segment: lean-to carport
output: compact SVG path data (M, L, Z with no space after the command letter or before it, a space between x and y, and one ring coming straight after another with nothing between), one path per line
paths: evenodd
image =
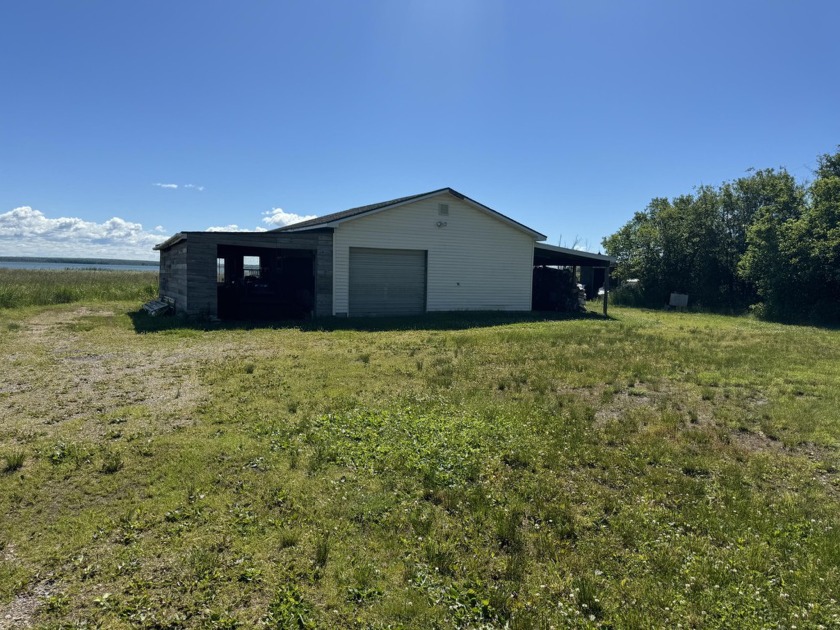
M584 267L602 269L604 274L603 314L607 316L607 310L609 287L609 268L614 264L615 259L609 256L597 254L541 243L536 243L534 251L534 266L559 267Z

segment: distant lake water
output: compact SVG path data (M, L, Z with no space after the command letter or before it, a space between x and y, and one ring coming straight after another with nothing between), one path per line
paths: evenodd
M152 266L143 265L121 264L87 263L61 262L8 261L0 260L0 268L21 269L27 269L32 270L36 269L53 270L76 269L91 269L117 271L133 271L158 272L160 268L156 265Z

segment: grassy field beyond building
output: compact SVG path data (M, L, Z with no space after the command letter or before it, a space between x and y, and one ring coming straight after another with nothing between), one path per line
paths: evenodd
M125 272L97 269L66 270L14 269L0 268L0 309L17 309L25 306L59 304L79 302L99 302L105 300L119 300L134 299L145 301L157 296L158 272L154 269L147 271Z
M382 322L277 328L192 328L138 314L139 303L90 300L81 303L0 310L3 379L0 383L0 627L216 628L255 627L464 628L831 627L840 626L840 332L769 324L747 319L614 308L610 316L548 321L475 316L404 320L390 329Z

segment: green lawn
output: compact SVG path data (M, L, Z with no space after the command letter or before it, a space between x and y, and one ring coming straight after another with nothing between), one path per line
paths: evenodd
M579 627L630 628L838 627L840 623L840 331L765 324L750 319L613 308L610 320L441 316L425 320L276 328L192 328L140 315L134 300L0 310L4 376L0 385L0 628L26 623L45 628L321 628Z

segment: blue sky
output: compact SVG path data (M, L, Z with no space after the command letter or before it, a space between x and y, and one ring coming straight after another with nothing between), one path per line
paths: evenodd
M177 231L233 226L243 229L270 228L291 220L449 186L548 235L550 243L587 245L592 251L654 197L676 195L741 176L749 168L786 166L797 178L808 179L819 154L835 151L840 141L840 4L836 0L616 1L377 0L286 2L145 2L11 0L3 4L0 37L0 255L80 255L155 258L150 246Z

